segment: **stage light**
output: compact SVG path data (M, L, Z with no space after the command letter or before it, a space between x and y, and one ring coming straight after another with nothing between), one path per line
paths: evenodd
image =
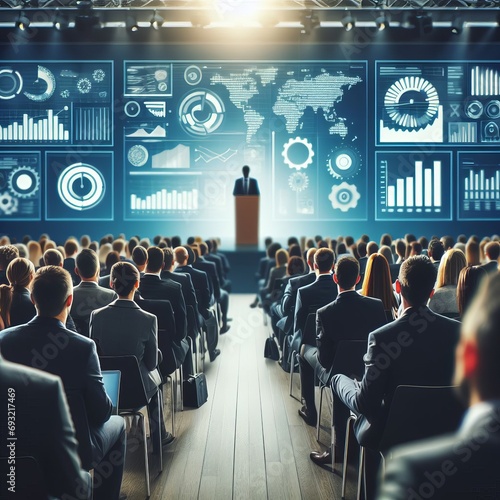
M464 22L461 16L457 16L452 22L451 28L451 32L454 34L459 35L462 33L463 29Z
M130 14L128 14L126 18L126 27L127 31L134 32L138 31L139 27L136 20L134 16Z
M30 24L30 20L27 17L24 12L21 12L16 22L16 26L19 30L24 31L28 28Z
M389 20L385 13L381 13L381 15L376 18L375 21L378 31L382 31L389 27Z
M101 26L99 18L94 12L92 2L88 0L81 0L77 2L77 13L75 17L75 28L78 30L85 31L96 28Z
M158 30L162 26L164 22L164 18L155 10L154 14L151 20L151 25L154 29Z
M343 27L344 27L345 31L350 31L354 28L355 24L355 20L354 19L349 12L342 18L341 22Z
M302 16L301 21L302 26L301 33L309 35L312 31L320 26L320 22L318 16L311 11L308 11Z
M58 31L63 30L68 28L69 24L68 18L63 14L58 11L56 11L56 13L54 21L54 26Z

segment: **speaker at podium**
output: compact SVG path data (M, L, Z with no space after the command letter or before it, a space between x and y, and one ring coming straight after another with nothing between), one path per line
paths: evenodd
M236 179L233 191L235 198L236 246L258 246L259 221L259 210L260 192L257 180L249 177L250 169L246 164L242 169L243 177Z

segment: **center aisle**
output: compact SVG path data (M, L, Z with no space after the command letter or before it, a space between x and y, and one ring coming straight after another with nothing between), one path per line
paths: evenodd
M153 471L151 479L151 500L172 499L340 499L341 479L339 467L335 475L313 464L309 458L309 451L321 448L315 438L315 429L306 425L298 415L299 402L288 395L289 376L275 362L263 358L264 345L270 326L264 326L262 310L249 308L254 296L248 294L232 294L230 306L231 330L220 337L219 346L222 352L214 363L206 362L205 367L209 396L208 402L198 409L187 409L176 413L176 439L164 454L163 472L158 475ZM131 459L126 468L123 489L130 500L145 498L144 479L135 465L131 471ZM330 438L328 433L322 431L321 442L328 443ZM326 403L324 409L325 418L324 425L328 426L329 417ZM295 395L299 392L298 373L295 377ZM353 494L350 488L348 497Z

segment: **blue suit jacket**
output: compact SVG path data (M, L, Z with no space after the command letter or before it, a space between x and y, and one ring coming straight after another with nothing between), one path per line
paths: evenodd
M236 179L233 191L233 195L237 196L246 195L260 195L260 191L258 185L257 180L253 178L248 178L249 185L248 186L248 191L246 194L244 186L244 177Z

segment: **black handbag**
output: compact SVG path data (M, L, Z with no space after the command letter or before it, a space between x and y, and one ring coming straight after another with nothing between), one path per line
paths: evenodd
M203 372L194 375L190 375L183 383L183 398L184 406L198 408L202 406L208 400L208 394L206 378Z
M278 361L280 356L278 347L273 337L268 337L266 340L265 344L264 353L264 357L271 360Z

